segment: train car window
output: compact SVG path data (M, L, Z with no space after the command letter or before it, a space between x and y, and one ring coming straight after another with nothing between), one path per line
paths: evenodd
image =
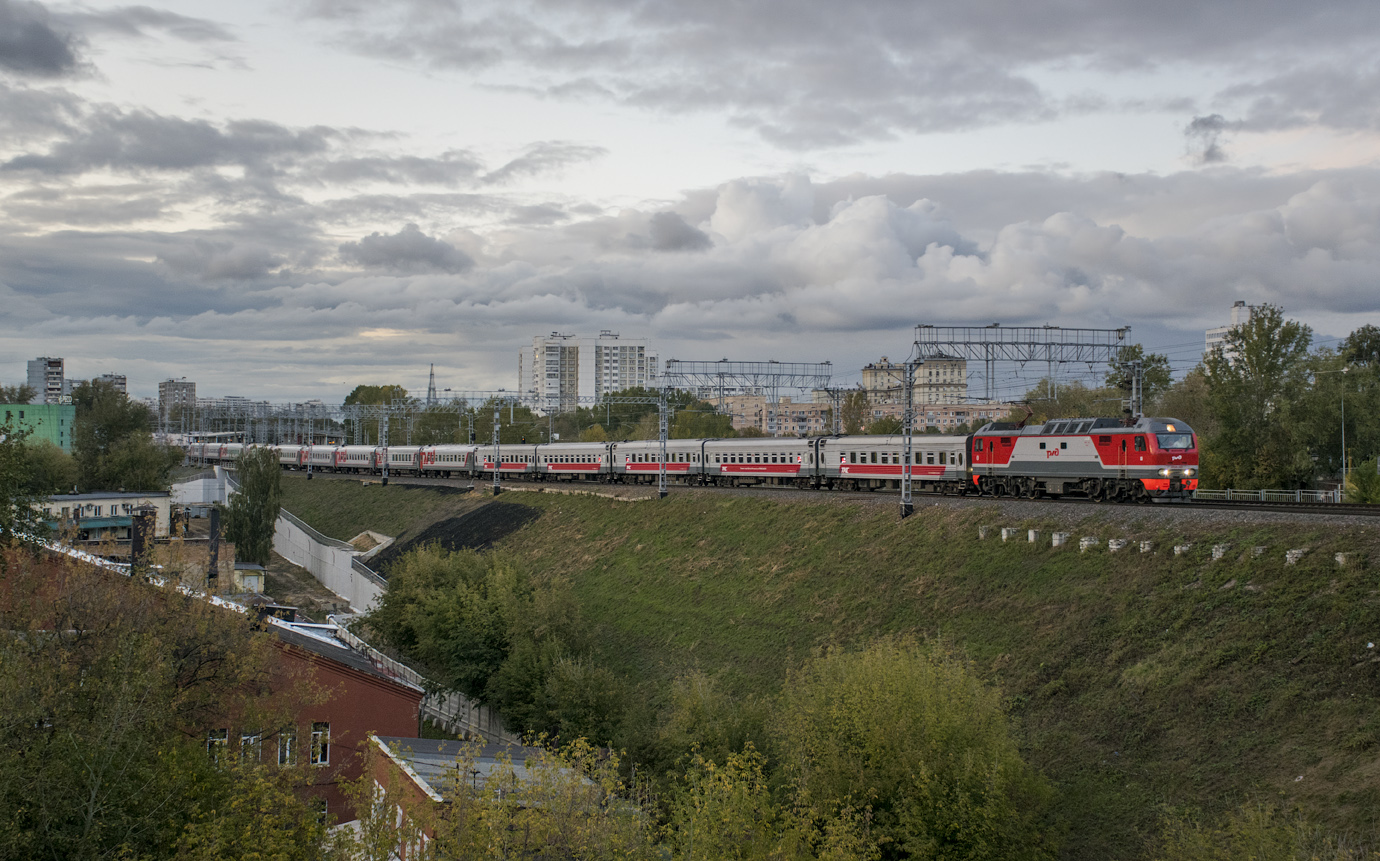
M961 451L958 455L958 460L957 465L962 466L964 462L964 456Z
M1042 442L1039 445L1040 450L1045 450L1046 448L1046 443Z
M1139 452L1145 452L1147 449L1145 437L1141 436L1135 436L1135 450Z
M926 456L926 461L927 465L933 465L935 462L935 457L933 452L929 452Z
M1067 448L1067 442L1061 442L1060 445L1060 449L1062 450L1066 450Z
M849 452L849 463L857 463L857 452Z
M875 452L871 452L871 463L877 463L877 452L873 451Z

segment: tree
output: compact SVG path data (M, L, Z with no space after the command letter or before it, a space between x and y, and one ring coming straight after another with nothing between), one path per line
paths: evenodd
M224 726L232 715L237 726L258 728L266 740L291 722L302 680L283 676L271 635L255 631L253 619L181 592L176 584L156 585L78 563L13 554L1 580L6 598L0 612L0 696L7 705L0 713L0 858L169 858L185 838L195 857L211 857L208 841L192 838L203 826L220 830L220 857L245 857L260 847L248 826L229 834L225 826L255 818L249 809L308 812L284 796L241 781L263 778L253 767L216 766L207 756L207 728ZM273 822L275 841L303 843L302 853L309 856L321 830L314 816L279 816Z
M33 469L29 448L24 444L29 430L16 427L12 420L0 424L0 551L14 543L26 543L43 536L47 531L37 508L41 494L35 491Z
M883 416L871 423L867 428L867 433L873 435L893 435L902 433L904 430L904 424L902 419L892 416Z
M1052 857L1051 839L1042 827L1042 816L1051 796L1047 785L1020 759L998 691L983 683L966 663L943 651L903 639L887 639L861 652L834 652L812 661L786 681L777 728L782 761L788 774L816 804L836 809L851 805L870 805L883 858L969 859L1042 859Z
M274 535L281 504L280 468L275 451L266 447L246 447L236 459L236 470L239 489L229 499L226 521L226 538L235 544L237 558L266 566L271 559Z
M1142 402L1144 409L1154 403L1172 383L1172 370L1167 356L1160 354L1145 354L1142 346L1138 344L1123 347L1119 350L1118 355L1110 364L1104 383L1105 388L1118 390L1129 396L1129 383L1132 373L1132 363L1139 360L1142 364Z
M1203 362L1209 405L1221 424L1205 446L1202 473L1209 486L1250 489L1299 487L1309 481L1313 466L1296 420L1297 407L1306 388L1306 360L1312 334L1307 326L1285 319L1280 308L1267 304L1258 307L1247 322L1229 331L1225 344L1214 349Z
M1209 439L1216 435L1220 426L1209 400L1209 389L1204 368L1200 365L1162 392L1149 411L1156 416L1180 419L1187 423L1198 436L1200 447Z
M750 425L736 429L734 436L741 438L763 438L767 436L766 432L756 425Z
M860 388L848 391L842 398L840 412L844 434L861 434L866 426L870 410L867 392Z
M601 424L595 424L581 431L578 439L582 442L608 442L609 436Z
M408 393L403 386L389 384L377 386L359 385L347 395L343 402L345 406L359 405L364 406L391 405L394 401L406 400ZM362 421L358 429L362 437L369 443L377 444L379 440L379 428L377 419L370 418ZM345 430L347 438L354 439L355 433L354 420L347 420Z
M1373 325L1365 325L1354 331L1343 340L1340 351L1343 358L1348 364L1376 366L1380 364L1380 327Z
M1349 471L1345 488L1345 500L1349 503L1372 504L1380 504L1380 473L1377 469L1377 459L1373 458L1356 465Z
M73 452L79 469L78 484L83 491L120 489L139 490L162 490L169 486L171 469L182 461L182 452L171 447L155 443L151 435L151 416L143 405L132 401L108 382L93 380L74 387L72 397L77 410L72 434Z
M27 444L28 478L28 489L37 496L45 496L73 491L78 479L78 469L75 459L58 446L47 440L37 440Z
M37 390L26 384L18 384L12 386L0 385L0 403L15 404L29 404L37 394Z

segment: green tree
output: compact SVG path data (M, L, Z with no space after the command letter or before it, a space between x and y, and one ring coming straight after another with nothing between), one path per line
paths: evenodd
M1377 458L1371 459L1354 465L1348 474L1345 489L1345 500L1350 503L1371 504L1380 504L1380 471L1377 471Z
M1348 364L1375 366L1380 365L1380 327L1373 325L1365 325L1354 331L1343 340L1340 351L1343 358Z
M607 442L610 438L601 424L595 424L581 431L578 439L582 442Z
M46 527L40 518L37 506L42 495L34 490L35 481L29 447L24 443L29 430L16 427L11 419L0 425L0 551L16 542L27 543L46 534Z
M1058 382L1054 396L1050 396L1048 378L1044 378L1027 392L1023 400L1030 412L1023 407L1012 411L1005 420L1016 422L1037 423L1063 418L1102 417L1118 416L1121 412L1122 393L1119 389L1091 388L1078 380Z
M281 506L281 469L274 450L264 447L246 447L236 459L236 479L240 488L230 497L226 510L226 538L235 544L237 558L266 566L271 560L276 523Z
M78 484L83 491L120 489L139 490L162 490L169 486L171 471L182 459L181 451L153 441L151 434L152 416L143 405L133 401L108 382L94 380L78 384L73 390L72 398L76 408L72 435L73 451L79 470Z
M28 489L37 496L46 496L54 494L71 492L77 483L78 477L78 469L75 459L58 446L47 440L37 440L27 444L27 454L29 474Z
M865 390L858 388L850 391L843 395L840 406L840 413L844 434L859 434L863 433L870 415L870 404Z
M253 814L235 807L247 803L264 810L265 794L240 780L259 777L251 768L216 767L207 756L206 728L226 726L228 716L272 739L311 694L299 679L283 676L271 635L254 631L253 619L181 592L175 584L160 585L134 580L78 563L13 554L2 578L6 599L0 606L0 696L7 705L0 713L0 858L171 858L184 838L189 848L208 845L193 834L225 816L246 826ZM309 853L321 830L314 817L278 817L271 840L303 843L302 853ZM239 839L222 831L221 857L248 857L260 844L240 842L253 831L242 826ZM277 792L272 807L298 811Z
M734 436L741 438L763 438L767 436L766 432L756 425L750 425L736 429Z
M872 435L895 435L904 432L904 424L902 419L892 416L883 416L874 421L867 427L866 432Z
M343 402L343 406L371 406L390 405L398 401L405 401L409 394L403 386L389 384L376 386L366 385L359 385L348 394ZM369 418L359 421L359 427L355 428L355 419L345 421L345 437L350 440L354 440L356 429L367 444L377 444L379 440L379 427L377 419ZM398 429L390 427L390 438Z
M1305 378L1311 331L1307 326L1285 319L1280 308L1269 304L1257 307L1249 321L1229 331L1225 344L1208 355L1203 363L1209 405L1221 424L1206 446L1202 463L1203 477L1210 486L1248 489L1298 487L1308 482L1314 469L1296 420L1300 401L1307 386Z
M1123 392L1123 396L1129 393L1129 384L1132 363L1139 360L1142 364L1142 406L1147 410L1172 383L1172 370L1168 357L1161 354L1145 354L1142 346L1138 344L1121 347L1116 358L1112 361L1105 377L1104 388Z
M885 858L968 859L1040 859L1052 857L1051 839L1041 823L1051 795L1047 785L1020 759L998 691L982 682L966 663L945 652L906 640L888 639L859 652L834 652L815 660L789 678L784 690L777 727L782 760L789 774L816 803L837 809L850 805L869 805L873 814L872 826Z
M10 385L0 385L0 403L17 404L28 404L37 394L37 390L26 384Z
M1200 448L1220 430L1220 424L1210 404L1208 383L1204 369L1201 365L1192 370L1182 379L1170 385L1158 398L1148 412L1156 416L1181 419L1186 422L1197 434Z

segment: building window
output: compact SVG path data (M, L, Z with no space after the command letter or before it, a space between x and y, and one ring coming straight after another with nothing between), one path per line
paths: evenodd
M239 757L244 761L256 763L261 760L262 746L262 734L258 732L241 732Z
M329 728L329 722L313 722L311 730L311 754L310 763L315 766L329 764L330 743Z
M207 737L207 752L213 762L220 763L224 761L224 755L228 745L228 729L209 730Z
M278 764L284 766L296 764L296 729L287 729L278 738Z

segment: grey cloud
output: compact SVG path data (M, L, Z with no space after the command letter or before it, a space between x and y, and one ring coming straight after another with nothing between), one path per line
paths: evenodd
M294 130L272 122L256 120L236 120L220 126L204 121L163 116L145 111L125 112L103 107L87 117L80 128L52 146L46 154L25 154L11 159L2 166L7 171L33 171L55 175L81 173L98 167L131 170L184 170L225 165L261 166L280 159L289 159L324 153L335 132L322 127Z
M1216 95L1216 100L1240 110L1243 128L1259 131L1296 128L1317 125L1347 130L1380 130L1380 65L1368 51L1353 62L1302 65L1257 81L1228 87Z
M579 0L558 6L536 1L454 3L419 0L406 4L313 4L306 13L334 23L339 38L358 52L480 75L489 86L521 88L553 98L610 100L657 111L718 110L783 147L812 147L891 137L899 133L960 129L1111 109L1187 110L1189 93L1171 93L1138 107L1095 92L1057 98L1038 86L1035 71L1043 66L1106 73L1152 70L1170 63L1192 63L1261 78L1318 54L1370 53L1380 25L1366 0L1300 6L1290 0L1262 0L1246 15L1229 5L1172 0L1159 4L1114 0L1090 15L1084 4L1032 4L1009 0L977 4L955 0L921 4L848 4L778 0L746 4L724 0L689 3L610 4L602 0Z
M595 159L608 154L605 148L560 141L534 143L529 146L523 154L484 176L483 181L489 184L504 184L519 178L555 171L570 165Z
M0 0L0 68L20 74L41 77L55 77L71 73L79 67L73 36L53 27L46 9L39 3L16 0Z
M410 156L373 156L335 159L326 164L317 174L322 181L336 183L367 182L379 182L395 184L421 184L451 186L473 179L482 167L481 162L470 153L463 151L452 151L433 158Z
M98 32L137 38L147 38L152 31L160 31L188 42L223 42L236 41L234 35L222 25L210 20L185 16L165 10L144 6L126 6L96 11L85 10L66 13L58 17L73 28L88 32Z
M423 234L417 224L408 223L397 234L385 235L375 232L357 242L344 243L339 248L340 256L346 260L363 266L407 272L430 271L453 273L461 272L472 267L474 262L468 255L446 242Z
M703 232L691 226L677 213L668 211L653 214L649 220L649 230L652 249L659 251L701 251L712 246L712 240Z
M1239 125L1226 120L1220 113L1207 116L1194 117L1186 127L1184 133L1190 157L1198 164L1211 164L1227 161L1227 156L1220 143L1224 133Z
M285 261L266 247L240 246L225 242L199 240L189 244L165 251L159 255L159 260L169 267L174 273L191 276L208 281L234 280L241 281L263 278Z
M516 225L552 225L569 219L569 215L559 207L549 204L541 204L537 205L525 205L514 207L511 213L506 220L506 223Z

